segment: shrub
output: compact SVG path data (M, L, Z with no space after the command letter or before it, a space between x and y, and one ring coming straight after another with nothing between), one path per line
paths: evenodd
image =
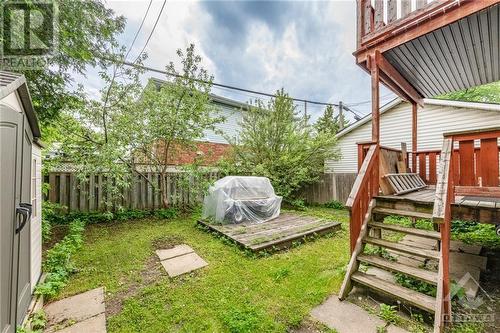
M485 224L473 222L459 221L452 221L452 238L460 240L468 244L476 244L484 246L488 248L495 249L500 248L500 237L496 235L495 226L490 224Z
M61 288L65 286L70 274L75 270L72 260L72 255L81 247L83 240L84 222L78 220L74 220L69 225L68 234L59 242L54 245L51 249L47 251L46 259L43 265L44 270L47 274L45 281L37 286L35 293L50 298L56 296L61 289Z
M172 219L178 217L177 210L173 208L169 208L167 209L163 209L155 210L154 213L155 217L159 218L160 219Z
M343 209L345 208L343 204L340 201L334 200L331 201L324 204L324 206L328 208L337 209Z

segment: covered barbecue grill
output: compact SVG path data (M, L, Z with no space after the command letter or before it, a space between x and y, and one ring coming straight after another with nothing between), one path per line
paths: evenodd
M215 182L204 199L203 218L211 220L215 222L224 224L248 222L255 223L261 223L275 218L279 216L282 197L276 195L272 186L268 178L264 177L246 176L227 176Z

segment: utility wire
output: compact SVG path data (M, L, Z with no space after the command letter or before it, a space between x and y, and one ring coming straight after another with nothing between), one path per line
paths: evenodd
M179 74L169 72L155 68L144 65L137 64L126 61L120 61L124 65L129 66L144 70L158 73L163 74L168 76L172 76L182 78L183 76ZM274 94L257 91L233 86L214 82L210 83L216 87L224 88L253 94L265 96L273 98L276 96ZM306 102L311 104L322 105L326 106L330 105L338 107L338 104L332 103L322 102L303 99L290 97L291 100L299 102ZM197 82L207 83L208 81L203 80L194 78L192 79ZM108 58L107 60L116 62L117 60Z
M136 63L139 59L142 53L143 53L147 46L157 26L159 20L166 4L166 0L164 0L164 1L155 22L150 34L147 39L145 44L143 48L136 58L133 63Z
M134 37L129 49L124 58L126 60L128 56L131 51L134 44L144 24L144 23L149 11L152 4L152 0L150 0L146 11L144 15L140 25Z

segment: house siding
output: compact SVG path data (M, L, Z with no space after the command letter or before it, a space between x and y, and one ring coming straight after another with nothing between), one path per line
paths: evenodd
M424 108L418 108L418 127L417 131L418 145L417 150L440 149L443 141L443 133L492 127L500 124L500 112L493 110L483 110L470 107L461 107L426 104ZM381 145L396 148L401 148L401 142L406 142L408 151L412 151L411 140L412 122L411 105L407 103L401 103L381 114L380 121ZM339 138L338 144L343 157L337 161L326 161L325 166L328 172L341 173L357 173L357 147L356 143L371 140L371 120Z
M210 130L205 131L204 137L198 141L205 141L214 143L229 144L227 138L233 139L239 136L239 132L241 127L240 124L242 120L242 114L240 109L234 108L226 105L222 105L218 104L219 111L219 115L225 117L225 121L215 125L216 131Z

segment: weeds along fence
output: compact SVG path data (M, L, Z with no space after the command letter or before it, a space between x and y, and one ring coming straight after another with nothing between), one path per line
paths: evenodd
M160 174L148 172L143 174L147 179L140 175L136 174L132 176L132 180L129 186L118 188L118 195L112 195L110 188L106 189L107 177L101 174L92 175L86 179L80 179L74 172L50 172L44 179L50 186L45 200L65 206L68 212L73 211L87 212L94 211L104 211L107 207L106 203L110 203L113 210L120 208L127 209L152 209L161 208L160 179ZM182 186L182 172L170 172L165 175L167 196L170 204L175 207L186 207L202 202L203 198L201 192L194 190L197 186ZM207 179L215 181L218 177L218 172L208 172L203 176ZM149 183L155 184L156 189ZM195 182L192 178L189 182Z

